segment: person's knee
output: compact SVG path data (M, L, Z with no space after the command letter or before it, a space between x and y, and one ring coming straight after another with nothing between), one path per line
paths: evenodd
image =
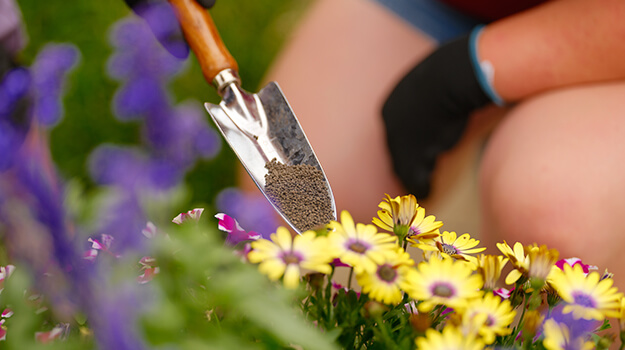
M607 264L610 258L624 260L613 248L589 249L609 242L620 248L625 241L620 232L620 217L625 209L623 176L625 171L625 143L617 130L625 130L625 121L615 112L623 109L620 94L625 92L625 84L605 87L574 89L551 94L522 104L512 111L494 133L484 154L480 177L484 242L494 248L494 243L501 241L544 244L559 250L563 257L578 256L593 260L597 265Z

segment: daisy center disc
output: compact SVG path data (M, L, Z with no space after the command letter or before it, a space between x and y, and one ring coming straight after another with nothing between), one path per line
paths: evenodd
M300 264L298 263L302 260L299 256L292 252L287 252L289 253L285 253L282 257L283 262L288 265L289 264Z
M348 248L352 251L357 252L355 253L361 254L365 253L369 247L361 242L359 241L354 241L348 245Z
M441 243L442 251L442 252L447 254L450 255L455 255L459 252L458 251L453 245L445 244L444 242L442 245Z
M574 302L576 304L582 306L591 308L595 308L596 307L596 303L595 299L584 293L578 292L573 294Z
M435 285L434 285L432 289L432 294L439 297L448 298L453 296L454 294L454 289L449 285L444 283L440 283Z
M396 279L397 275L397 272L392 266L388 265L383 265L378 268L377 273L378 277L382 280L386 282L392 282Z

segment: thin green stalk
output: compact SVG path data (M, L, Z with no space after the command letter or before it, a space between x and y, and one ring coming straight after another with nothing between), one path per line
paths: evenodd
M381 316L382 315L379 315L375 317L375 318L381 333L384 342L387 346L387 348L391 349L396 348L397 345L393 340L387 326L388 326L383 320Z
M351 267L350 268L348 279L348 283L347 288L350 289L351 289L352 278L353 276L354 269L355 268Z

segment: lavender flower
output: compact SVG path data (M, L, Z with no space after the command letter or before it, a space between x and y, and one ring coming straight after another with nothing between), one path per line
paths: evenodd
M67 78L67 74L71 69L75 67L79 59L79 52L75 46L68 44L47 44L38 54L36 60L32 67L33 81L35 92L35 115L40 124L48 127L56 125L62 118L63 110L61 98L65 91L65 85Z
M26 68L20 67L8 71L0 81L0 155L0 173L10 167L14 160L18 151L25 139L30 126L31 118L31 114L28 107L29 94L31 83L31 76L29 72Z

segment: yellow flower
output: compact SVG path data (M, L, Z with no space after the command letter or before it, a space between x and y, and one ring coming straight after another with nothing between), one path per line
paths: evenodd
M485 345L481 340L473 336L465 336L460 330L453 326L447 326L440 332L430 328L426 332L425 337L418 337L415 341L417 350L435 350L450 349L473 350L480 350L484 349Z
M471 268L464 263L450 259L432 259L418 264L417 269L411 269L409 278L409 284L407 291L411 298L422 301L418 306L419 311L424 312L428 312L434 308L434 306L442 304L455 309L465 308L468 298L476 297L480 295L480 289L483 285L481 276L472 273Z
M464 311L462 317L463 328L466 334L479 334L483 339L486 344L493 344L497 335L507 335L512 331L508 327L514 320L516 313L513 309L509 300L503 300L498 296L492 293L484 293L482 298L472 299L468 302L467 307Z
M456 232L452 232L444 231L440 236L433 239L423 240L422 243L415 245L419 248L425 251L438 251L442 257L447 258L452 257L459 260L467 261L475 265L477 264L477 260L474 256L470 255L484 251L487 248L483 247L476 248L480 241L472 238L466 233L458 237Z
M552 270L558 260L559 252L555 249L548 249L546 245L536 246L535 244L527 247L525 249L529 263L528 272L528 277L544 281Z
M621 296L619 304L620 305L619 310L619 314L618 318L620 330L621 332L625 331L625 298Z
M356 275L357 282L362 288L362 292L368 294L371 299L387 304L398 304L402 299L402 291L407 287L409 272L414 264L409 254L399 247L398 247L395 254L387 256L384 261L379 264L373 273L364 271Z
M337 257L344 263L352 266L357 274L365 271L372 273L376 271L377 265L383 262L386 256L394 254L398 246L396 237L385 233L379 233L373 224L355 224L350 214L346 211L341 211L341 223L333 221L328 226L332 230L328 235L329 245L333 250L337 252Z
M480 254L477 258L477 273L483 277L484 283L484 288L488 290L493 290L497 287L497 283L500 277L502 271L504 267L508 261L508 259L500 255L496 256L494 255L490 255Z
M557 292L560 297L567 303L563 309L563 313L573 313L573 317L576 319L582 318L588 320L602 320L608 317L619 317L620 300L622 295L613 284L613 279L601 279L600 273L592 272L586 276L581 265L577 264L572 267L566 263L561 270L553 270L548 278L548 282Z
M302 268L327 274L331 272L331 267L329 264L334 258L331 251L328 247L327 241L325 237L317 237L314 231L306 231L300 235L292 236L288 229L284 227L279 227L276 232L270 236L270 240L260 239L251 243L252 250L248 254L248 260L253 263L259 263L259 271L267 276L272 280L277 280L283 277L283 281L286 288L293 289L297 288L302 271Z
M543 345L547 350L559 350L572 349L589 350L594 349L594 343L591 341L587 341L580 337L573 339L570 338L570 331L566 324L557 322L552 319L548 319L544 324L543 329L544 336Z
M514 269L510 271L505 280L505 284L513 284L519 280L523 276L527 277L528 273L529 265L529 258L525 255L525 251L523 245L517 241L514 246L514 251L505 241L502 243L496 243L497 248L501 251L504 256L508 258Z
M414 243L420 239L430 239L440 235L439 228L444 224L440 221L437 221L434 215L425 216L425 209L418 205L416 199L413 195L398 197L392 199L386 194L387 198L379 204L378 218L373 218L373 223L383 229L392 232L407 229L406 236L407 240Z

